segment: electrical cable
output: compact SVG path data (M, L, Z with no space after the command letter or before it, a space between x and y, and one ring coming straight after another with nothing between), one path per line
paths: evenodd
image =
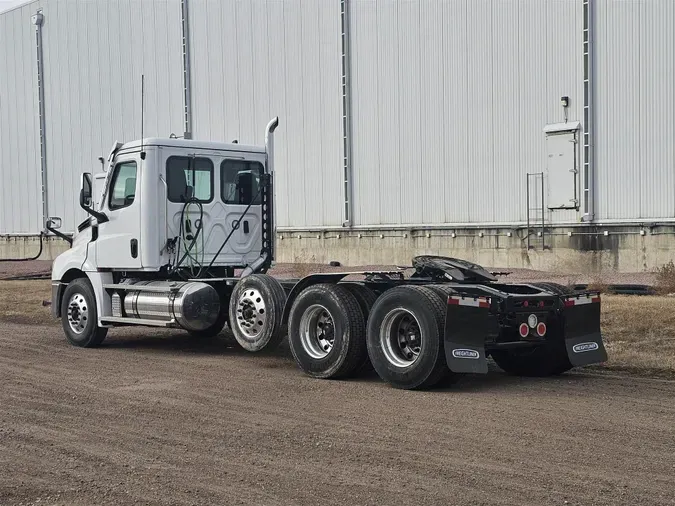
M13 259L0 259L0 262L20 262L33 261L38 259L41 255L43 251L43 244L44 232L40 232L39 237L40 238L39 245L39 249L38 253L34 256L29 258Z
M236 221L236 225L232 227L232 229L211 260L207 268L208 271L213 265L213 264L235 231L238 230L241 224L241 220L245 217L249 210L260 194L263 187L263 185L260 185L256 194L250 201L250 202L242 214L240 218Z
M171 270L171 274L177 273L179 269L182 265L186 258L190 258L190 270L194 275L194 264L196 263L200 265L199 276L203 269L204 256L203 235L202 231L203 227L203 205L199 200L194 197L185 202L181 211L179 233L177 239L177 243L176 258L179 258ZM184 230L185 218L185 214L191 204L196 204L199 208L199 224L192 239L189 244L186 242L187 237ZM192 256L191 251L195 246L200 234L202 241L202 261L200 262L197 258ZM184 253L180 257L181 245L183 245Z

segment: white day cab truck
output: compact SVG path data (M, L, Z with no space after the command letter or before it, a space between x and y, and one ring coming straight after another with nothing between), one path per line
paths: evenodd
M71 243L71 247L54 260L52 274L52 312L60 320L67 340L77 347L97 347L112 327L141 326L183 329L197 338L217 335L227 323L242 348L252 353L277 346L286 335L297 367L315 378L345 378L370 368L392 386L405 389L426 388L464 373L486 373L488 355L509 374L543 376L560 374L574 367L607 360L600 329L600 297L596 292L574 292L554 283L506 284L480 266L459 259L430 256L416 257L408 270L351 273L316 273L297 280L279 280L267 274L275 258L273 134L279 122L277 117L267 125L264 147L159 137L114 145L99 175L83 174L79 200L88 217L71 238L58 231L60 218L49 219L48 229Z

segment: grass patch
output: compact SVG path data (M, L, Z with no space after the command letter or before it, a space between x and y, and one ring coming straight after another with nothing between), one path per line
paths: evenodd
M0 281L0 322L36 325L54 324L55 320L50 316L51 307L43 305L43 301L49 301L51 297L51 281L36 280L34 281Z
M601 326L608 355L608 362L599 367L603 369L624 370L650 376L675 377L675 298L659 296L633 296L605 295L602 299L602 307Z

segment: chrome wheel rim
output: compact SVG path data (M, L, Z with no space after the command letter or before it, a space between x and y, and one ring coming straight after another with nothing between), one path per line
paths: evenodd
M88 305L84 297L81 293L74 293L71 297L68 303L67 310L67 319L71 330L76 334L82 334L86 327L89 317Z
M264 329L267 317L267 310L263 296L256 288L248 288L240 295L237 306L237 311L236 322L240 331L247 336L253 338L259 336Z
M408 367L415 363L419 357L421 349L423 337L419 323L415 316L410 312L403 308L396 308L389 312L384 319L380 331L380 345L386 358L392 365L402 368Z
M323 305L315 304L306 309L301 318L299 325L299 331L301 343L304 350L309 356L315 359L321 359L326 357L333 349L335 337L335 332L333 318L330 312Z

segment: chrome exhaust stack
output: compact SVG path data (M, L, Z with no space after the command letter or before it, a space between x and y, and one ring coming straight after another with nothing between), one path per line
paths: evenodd
M258 258L244 269L241 274L242 278L258 272L262 269L268 269L273 263L275 258L276 244L276 232L274 208L275 196L273 177L274 177L274 133L279 124L279 118L275 117L266 125L265 140L266 168L266 173L269 178L269 185L267 189L266 207L263 211L263 228L268 237L269 245L265 248L265 240L263 236L263 250Z

